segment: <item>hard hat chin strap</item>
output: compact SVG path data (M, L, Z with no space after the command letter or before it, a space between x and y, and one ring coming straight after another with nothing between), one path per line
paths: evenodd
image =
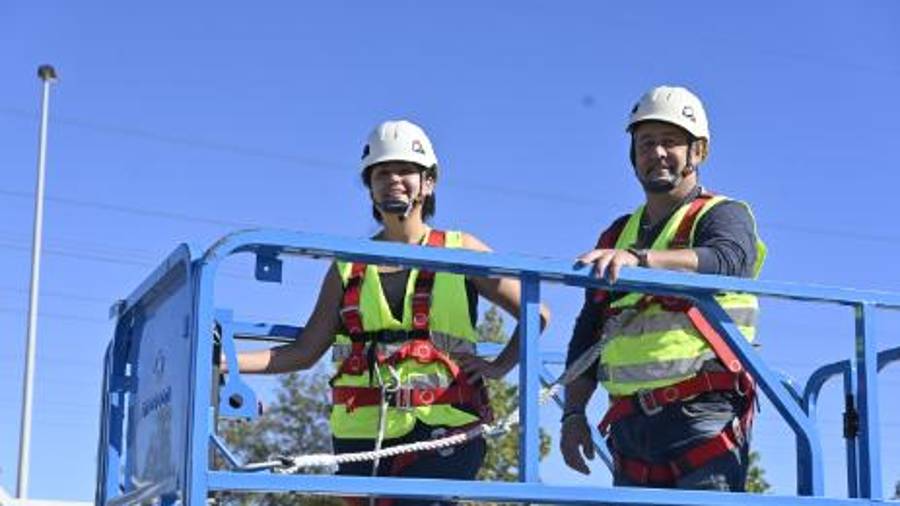
M416 197L410 202L406 202L399 200L391 200L381 203L374 203L375 207L383 214L387 214L396 215L400 221L404 221L411 213L417 204L424 201L421 197Z
M424 182L424 177L420 171L420 180L419 195L407 202L397 199L388 200L380 203L376 201L373 195L373 203L378 210L384 214L388 214L397 215L400 221L404 221L409 216L416 205L424 200L422 196L422 189Z
M691 155L692 157L691 151L693 143L692 142L688 144L688 149L687 158L685 166L679 173L679 180L688 176L694 172L695 168L692 162Z
M403 220L408 217L414 207L415 201L411 202L405 202L401 200L389 200L381 203L374 203L377 209L384 214L399 215L400 220Z
M688 176L696 171L696 166L692 162L693 151L693 147L698 139L691 137L688 143L687 150L687 156L685 168L680 172L680 176L683 178Z

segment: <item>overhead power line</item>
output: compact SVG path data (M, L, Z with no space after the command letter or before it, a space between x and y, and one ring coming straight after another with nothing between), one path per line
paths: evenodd
M62 250L55 248L44 248L44 254L53 255L86 260L98 261L103 263L124 265L146 267L154 267L153 263L137 260L132 260L114 257L69 251ZM0 248L12 250L19 250L26 251L29 249L27 245L11 243L0 241Z
M107 320L96 318L92 318L74 315L44 312L43 311L38 314L42 318L46 318L58 320L78 321L80 322L100 324L110 324L112 320ZM0 313L21 314L25 313L26 309L18 309L14 308L0 307Z
M229 153L244 156L277 160L312 168L318 168L350 173L354 170L345 164L314 158L233 144L157 133L142 129L100 124L76 118L59 118L53 122L104 133L130 136L156 142ZM53 196L45 200L66 205L110 211L142 216L239 228L251 228L264 226L258 223L240 222L153 209L132 207L95 201ZM518 196L525 199L551 201L557 204L594 208L597 204L596 199L577 196L488 184L457 178L457 180L445 183L447 186L472 189L498 194ZM854 230L834 230L772 221L764 223L766 229L780 229L792 232L872 242L896 244L900 241L900 236L867 233ZM0 114L21 119L36 119L35 113L12 107L0 107ZM33 199L33 193L0 188L0 195L11 197Z
M262 226L256 223L225 220L160 210L133 207L94 201L87 201L63 197L49 196L45 200L70 206L96 209L134 215L179 221L200 223L219 226L226 226L234 228L254 228ZM30 199L34 198L33 192L0 189L0 195L15 198Z
M350 174L356 171L355 167L346 164L309 157L228 143L179 136L165 135L141 129L100 124L76 118L56 118L53 123L81 128L108 134L121 135L173 145L226 153L248 157L286 162L303 168L322 169ZM595 207L597 199L517 188L487 184L461 178L455 180L444 185L506 195L516 195L529 199L549 201L556 204ZM34 119L34 114L28 111L11 107L0 107L0 114L21 119Z
M52 247L54 248L44 248L44 253L48 255L109 264L113 264L145 268L153 268L159 265L159 261L153 260L145 260L129 259L133 254L129 252L118 255L113 252L108 255L92 253L87 253L66 248ZM226 277L246 281L253 280L252 276L246 271L232 267L219 268L219 275ZM23 243L12 242L0 240L0 249L19 251L28 251L28 246Z
M131 137L155 142L233 154L247 157L268 159L306 166L350 173L353 169L348 165L305 156L290 154L252 147L174 135L162 134L138 128L102 124L78 118L66 117L55 117L52 122L60 125L71 126L102 133ZM0 114L21 119L33 120L37 118L33 112L18 108L0 106Z
M43 297L51 297L60 298L77 301L107 304L107 305L112 302L106 298L89 296L81 294L48 290L42 290L41 295ZM28 293L28 290L20 287L14 287L6 285L8 286L0 286L0 291L20 293Z

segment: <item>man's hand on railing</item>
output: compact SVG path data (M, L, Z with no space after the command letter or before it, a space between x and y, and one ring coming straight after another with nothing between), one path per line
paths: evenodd
M595 249L579 256L576 260L576 265L587 265L594 264L594 268L596 276L601 279L605 277L608 270L610 283L615 283L617 280L622 267L636 267L640 265L640 258L633 251L618 249Z
M566 463L571 468L585 475L589 475L591 471L584 459L593 460L595 455L594 445L585 414L581 412L565 413L561 422L561 430L560 449Z

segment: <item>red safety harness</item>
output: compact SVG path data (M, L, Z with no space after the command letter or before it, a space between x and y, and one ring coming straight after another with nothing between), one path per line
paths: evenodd
M401 388L391 391L384 391L380 386L364 387L332 386L333 405L343 404L349 413L361 406L380 405L384 400L392 407L406 409L437 404L447 404L477 415L480 419L477 423L489 423L493 418L486 391L483 387L470 385L464 371L444 352L436 347L430 338L429 319L431 296L435 272L420 270L415 282L411 305L412 315L412 330L402 332L364 331L360 310L361 290L367 264L354 263L344 291L340 313L346 331L351 341L351 350L349 355L340 365L332 382L343 374L359 375L367 371L372 374L374 370L372 364L395 366L406 360L413 359L421 364L442 363L454 379L447 388ZM419 458L420 452L404 454L394 457L390 474L395 475ZM388 357L377 351L376 343L384 341L389 333L392 340L404 343ZM433 247L445 247L445 232L431 229L426 244ZM471 425L455 428L446 435L469 429ZM382 499L378 504L386 504Z
M444 352L435 347L430 337L429 320L431 297L435 273L421 269L415 282L411 305L412 313L412 331L390 333L395 339L399 335L404 344L389 356L379 353L375 345L386 333L377 331L367 332L363 330L362 317L359 308L362 284L367 264L354 263L343 296L340 313L351 342L351 353L339 366L336 378L343 374L358 375L371 370L371 363L394 366L406 360L413 359L422 364L438 362L445 366L454 380L448 388L401 388L393 392L388 392L390 405L400 408L408 408L438 404L449 404L472 409L481 416L488 415L489 405L484 402L483 389L470 386L463 370ZM382 401L382 390L378 387L351 387L339 386L333 388L333 404L343 404L349 412L360 406L379 405ZM443 247L445 243L445 231L431 230L426 245L436 247ZM366 354L366 343L370 345Z
M687 301L675 297L645 295L635 306L640 311L652 304L659 304L667 311L684 312L697 331L706 341L728 372L702 372L677 384L650 390L642 390L631 396L611 397L610 407L597 427L603 436L607 435L612 424L640 413L650 417L658 413L667 405L686 400L707 392L735 391L745 399L745 411L717 435L696 445L676 459L665 464L658 464L625 457L615 449L610 438L608 442L617 468L633 482L643 485L672 486L678 479L718 457L743 446L752 424L755 400L755 383L726 342L698 309ZM713 195L703 192L691 204L683 218L670 245L669 249L682 249L690 246L690 235L699 213ZM614 248L627 220L627 216L619 219L601 235L597 248ZM604 317L608 317L621 311L610 308L610 293L598 290L593 299L603 307Z

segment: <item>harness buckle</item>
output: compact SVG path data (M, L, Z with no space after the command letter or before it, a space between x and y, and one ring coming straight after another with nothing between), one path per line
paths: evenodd
M427 326L429 318L426 314L422 313L418 313L413 316L413 324L421 329Z
M646 416L653 416L661 412L663 407L658 403L653 395L653 391L648 389L642 389L637 391L634 395L641 410Z
M359 312L359 305L347 305L342 307L339 311L339 312L342 316L349 312Z
M732 431L734 435L736 445L740 448L744 446L745 440L745 435L743 430L741 426L741 422L739 417L735 417L732 422Z
M347 330L351 336L362 333L364 331L361 327L361 316L359 312L359 305L348 305L343 307L338 311L341 319L347 328ZM352 321L348 321L347 314L356 315L356 318L351 318Z
M413 410L413 389L401 388L399 389L385 392L386 398L391 406L401 410L408 411Z
M735 392L741 397L747 397L747 395L751 393L754 387L752 380L745 382L743 374L737 374L735 377ZM746 389L742 390L742 384L746 384Z
M403 388L401 379L398 371L392 366L387 367L390 374L389 382L381 384L382 396L383 402L388 405L406 411L412 409L413 405L413 401L412 390L407 388Z

